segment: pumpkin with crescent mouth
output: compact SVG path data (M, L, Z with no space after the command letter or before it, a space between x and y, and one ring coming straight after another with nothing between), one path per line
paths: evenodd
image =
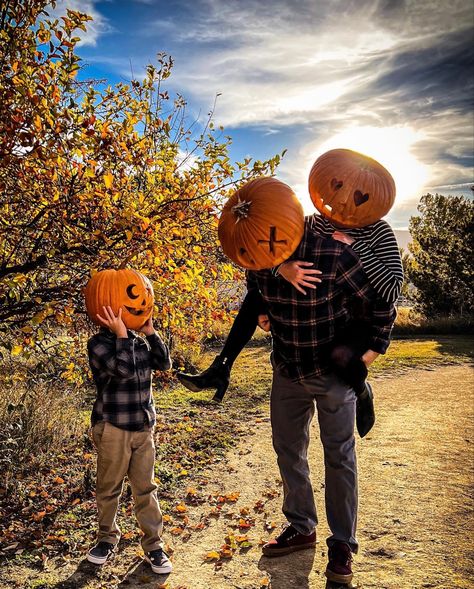
M360 153L347 149L334 149L325 153L318 158L313 165L309 177L309 190L312 202L321 214L336 225L346 228L359 228L376 222L388 213L394 203L396 190L393 178L386 168L374 159Z
M126 327L133 330L139 330L146 323L153 313L154 296L152 284L148 278L137 271L130 269L121 269L117 270L109 269L95 273L88 282L84 292L87 312L91 320L98 325L102 323L97 319L97 314L103 315L103 306L110 306L116 316L122 307L122 319Z

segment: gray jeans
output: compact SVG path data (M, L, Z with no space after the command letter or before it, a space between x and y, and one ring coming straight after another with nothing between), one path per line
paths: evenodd
M310 534L318 522L307 457L310 434L310 425L317 407L321 439L324 450L325 474L325 496L327 521L332 534L327 540L329 546L336 540L348 543L353 552L357 552L356 528L357 520L357 471L354 434L355 396L353 390L332 374L316 377L297 383L291 381L282 369L274 364L271 398L271 417L273 445L276 452L284 489L283 512L289 522L301 533Z

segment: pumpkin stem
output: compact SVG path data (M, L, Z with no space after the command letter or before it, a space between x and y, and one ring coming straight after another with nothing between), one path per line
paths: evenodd
M251 205L251 201L240 201L240 199L239 199L238 203L232 207L231 211L237 218L236 223L237 223L242 219L247 218L249 214L249 210Z

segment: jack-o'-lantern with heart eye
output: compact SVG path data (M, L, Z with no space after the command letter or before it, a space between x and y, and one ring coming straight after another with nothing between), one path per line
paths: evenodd
M360 153L346 149L335 149L325 153L319 157L313 165L309 177L309 190L312 201L318 211L329 220L339 226L347 228L359 228L376 222L388 213L394 203L396 190L394 181L387 169L374 159Z
M224 206L219 222L218 234L224 253L239 266L252 270L258 270L272 268L285 260L295 251L301 240L304 230L304 215L302 206L291 188L274 177L261 177L249 181L233 194Z
M84 293L87 312L91 320L98 325L102 325L98 319L97 314L103 315L103 306L110 306L116 316L122 307L122 319L126 327L133 330L139 330L153 314L154 294L152 284L146 276L132 269L121 269L117 270L107 269L94 274L86 286Z

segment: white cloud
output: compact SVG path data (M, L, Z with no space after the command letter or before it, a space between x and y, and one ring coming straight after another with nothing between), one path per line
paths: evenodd
M85 45L96 46L98 38L102 35L114 31L109 22L95 7L97 0L58 0L56 8L48 8L47 11L52 19L66 15L67 9L72 9L87 14L94 19L86 24L88 31L77 30L77 36L82 38L78 45Z
M299 149L290 149L279 169L279 175L297 191L308 210L312 206L307 195L306 178L316 153L336 137L348 143L354 129L370 129L374 136L375 159L383 160L389 137L396 141L400 156L391 164L397 171L400 196L390 218L403 220L422 194L426 185L443 185L471 181L474 172L458 159L473 152L471 115L458 106L450 108L449 100L459 94L441 75L439 64L428 60L443 55L448 34L451 47L458 31L463 32L472 20L473 6L464 0L404 0L329 0L325 2L310 0L276 0L270 4L254 0L227 2L220 0L194 0L189 2L186 21L168 14L159 20L151 20L148 26L132 33L146 40L146 55L152 55L166 43L175 60L175 67L170 82L197 111L208 112L216 93L222 93L217 104L215 122L229 128L251 126L268 127L262 133L276 133L283 127L301 125L307 129ZM110 64L123 76L130 77L130 58L122 52L110 57L89 59ZM134 72L137 77L148 59L132 55ZM445 71L451 71L460 55L448 56ZM87 4L94 10L94 0L86 0ZM150 4L152 0L134 0Z

